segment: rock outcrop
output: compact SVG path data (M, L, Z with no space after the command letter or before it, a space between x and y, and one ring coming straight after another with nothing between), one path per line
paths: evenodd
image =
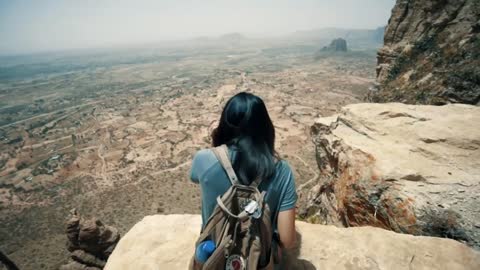
M316 148L317 161L321 174L316 183L308 183L300 188L300 216L310 222L350 227L369 225L404 233L452 238L480 247L480 213L478 209L480 199L480 107L460 104L452 104L444 106L424 106L390 103L388 104L357 104L344 107L340 114L317 120L311 131Z
M336 38L338 39L334 39L330 44L331 45L322 48L321 51L327 51L342 52L346 52L347 50L347 42L345 39L341 38Z
M414 104L430 104L437 105L451 103L480 104L480 0L397 0L386 30L384 40L384 46L378 53L377 79L379 83L379 89L370 93L369 100L376 102L400 102Z
M66 227L66 231L68 239L67 248L71 253L70 261L66 264L60 267L60 270L96 270L103 269L108 258L118 242L120 238L120 235L116 229L110 226L105 225L99 220L94 218L88 220L81 218L75 210L72 211L72 216L68 221Z
M300 270L305 269L390 269L446 269L450 270L459 269L480 269L480 254L463 244L447 239L406 235L371 227L347 228L341 228L297 222L299 244L297 248L288 254L288 269ZM107 263L105 270L170 269L186 269L194 249L194 244L199 232L201 221L200 215L156 215L146 217L132 228L120 241Z

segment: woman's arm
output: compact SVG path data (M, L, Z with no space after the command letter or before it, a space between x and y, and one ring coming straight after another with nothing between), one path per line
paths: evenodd
M279 212L277 223L277 226L281 244L281 246L288 249L294 247L296 241L295 218L295 208L293 208L288 210Z
M297 196L294 177L291 169L287 162L283 161L281 162L282 168L281 175L286 178L283 183L285 183L282 188L282 193L280 201L280 207L278 215L277 224L277 228L279 235L280 243L283 248L294 248L296 240L295 219L295 207L297 200Z

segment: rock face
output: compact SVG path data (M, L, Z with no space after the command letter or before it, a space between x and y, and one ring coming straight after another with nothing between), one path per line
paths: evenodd
M480 269L480 254L464 245L453 240L400 234L372 227L346 228L339 228L332 226L315 225L297 221L297 225L299 244L296 249L288 254L287 264L289 269L340 269L450 269ZM193 252L195 240L198 236L201 222L200 216L194 215L156 215L146 217L132 228L121 240L107 262L105 270L170 269L186 269Z
M94 270L103 269L107 259L110 255L118 242L120 238L118 231L113 227L105 225L97 219L86 220L80 217L77 212L73 209L71 219L67 222L66 231L68 239L67 248L71 253L71 259L67 264L60 267L60 270Z
M321 51L329 51L342 52L346 52L347 50L347 42L345 39L339 38L338 39L334 39L328 47L324 47Z
M377 102L390 102L395 101L413 104L432 104L437 105L449 103L456 103L479 104L480 100L480 0L397 0L386 30L384 40L384 46L378 53L377 79L379 83L379 89L371 93L370 100Z
M317 120L311 131L316 148L317 161L321 174L317 182L308 184L300 188L300 216L310 222L350 227L369 225L404 233L452 238L480 247L480 213L477 208L480 203L480 141L480 107L458 104L452 104L444 106L423 106L392 103L388 104L357 104L344 107L338 115Z

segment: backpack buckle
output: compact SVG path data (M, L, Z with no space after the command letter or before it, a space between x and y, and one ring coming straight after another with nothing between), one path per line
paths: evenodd
M253 200L248 203L244 210L251 216L256 219L259 219L261 216L262 212L260 208L258 203L255 201Z

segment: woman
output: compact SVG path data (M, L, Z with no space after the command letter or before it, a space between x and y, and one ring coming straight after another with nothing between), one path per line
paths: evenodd
M284 248L292 248L296 241L295 223L295 206L297 198L293 174L287 162L278 158L274 148L275 130L262 99L250 93L243 92L234 96L228 101L223 110L218 127L212 133L213 146L216 147L224 144L228 145L230 158L237 176L242 184L248 185L259 176L262 181L258 188L262 191L266 191L266 201L272 212L272 222L276 235L277 245ZM196 153L193 160L191 172L191 180L196 183L200 183L202 194L202 221L204 226L216 206L216 198L224 194L231 185L227 176L212 150L204 149Z

